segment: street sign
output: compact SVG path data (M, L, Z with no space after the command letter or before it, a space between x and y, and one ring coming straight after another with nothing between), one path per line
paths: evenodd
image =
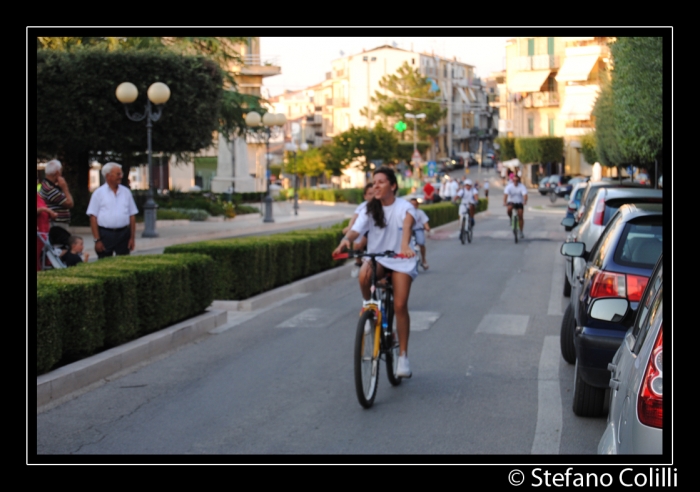
M436 161L428 161L428 166L427 164L428 170L428 176L430 177L434 177L435 175L437 166Z
M415 162L420 162L421 160L422 159L420 154L417 149L413 152L412 159Z

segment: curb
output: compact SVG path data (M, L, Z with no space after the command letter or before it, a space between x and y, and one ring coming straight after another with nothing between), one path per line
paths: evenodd
M227 312L209 309L207 312L169 327L62 367L37 377L37 409L45 405L53 403L95 383L104 382L107 378L127 369L135 367L139 363L191 342L215 328L227 323Z

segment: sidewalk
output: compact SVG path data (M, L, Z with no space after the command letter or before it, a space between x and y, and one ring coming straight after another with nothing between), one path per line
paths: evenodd
M274 202L272 215L275 222L269 223L263 222L263 216L259 214L240 215L232 219L225 219L221 217L213 217L206 221L173 220L167 221L156 221L157 238L143 238L144 223L137 223L136 228L135 248L132 254L159 254L166 247L171 245L263 233L275 233L291 229L314 227L330 221L341 221L352 216L356 205L340 204L322 207L316 206L311 202L299 202L298 215L294 216L293 205L289 202ZM98 260L90 227L70 227L70 233L84 238L84 252L89 254L89 262Z

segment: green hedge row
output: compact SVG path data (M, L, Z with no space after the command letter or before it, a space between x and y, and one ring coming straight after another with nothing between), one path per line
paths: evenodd
M446 202L441 203L420 205L420 209L424 211L429 218L429 224L431 228L433 228L459 219L459 207L457 204ZM480 198L476 206L475 211L477 213L487 210L488 206L488 200L484 198Z
M204 255L185 254L181 255L154 255L114 257L65 269L51 270L37 273L37 375L57 367L172 325L203 312L214 300L213 287L209 279L215 275L216 265L213 259Z
M206 241L194 243L169 246L164 251L164 256L175 253L197 253L210 256L217 266L215 271L209 280L214 292L214 298L221 300L243 300L258 294L334 267L339 265L330 256L342 237L342 229L348 221L333 227L297 231L260 237L236 238Z

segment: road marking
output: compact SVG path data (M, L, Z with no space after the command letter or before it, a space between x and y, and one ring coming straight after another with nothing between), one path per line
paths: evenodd
M562 405L559 378L559 349L560 345L558 336L545 336L538 369L538 408L536 429L532 447L531 454L559 454L560 448L562 425Z
M529 321L529 315L495 314L487 314L482 319L477 328L475 333L480 333L504 335L524 335Z
M313 328L320 328L327 327L330 321L334 319L339 315L336 309L309 308L281 323L276 326L278 328L296 328L300 327Z
M564 271L564 265L563 267L564 258L560 253L555 254L553 271L552 272L552 276L547 315L558 316L564 315L561 308L563 295L562 292L563 287L562 282L563 282L562 278Z
M409 311L410 319L410 331L425 331L429 329L437 320L442 314L438 312L418 311Z

